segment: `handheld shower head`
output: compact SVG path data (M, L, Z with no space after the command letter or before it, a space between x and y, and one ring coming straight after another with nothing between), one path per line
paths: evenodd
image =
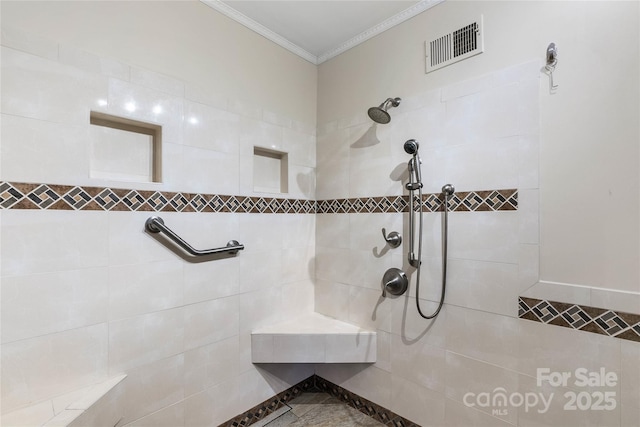
M372 107L368 109L368 114L371 119L375 122L381 124L386 124L390 122L391 118L387 110L390 108L399 106L402 98L389 98L377 107Z
M404 144L404 149L406 153L412 155L416 155L418 151L419 145L419 143L414 139L408 139Z
M421 180L421 160L418 153L419 143L414 139L409 139L404 144L404 148L405 152L413 156L410 160L408 166L410 177L409 181L406 185L406 188L411 191L416 190L423 187Z

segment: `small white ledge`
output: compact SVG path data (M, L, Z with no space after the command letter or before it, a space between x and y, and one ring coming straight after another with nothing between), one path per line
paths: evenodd
M376 363L377 347L377 337L375 331L364 330L356 326L315 313L307 315L276 324L267 326L253 331L251 337L252 363Z

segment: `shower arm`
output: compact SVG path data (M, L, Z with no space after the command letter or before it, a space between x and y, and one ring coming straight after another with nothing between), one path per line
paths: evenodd
M229 241L225 247L202 250L195 249L179 236L165 225L161 217L153 216L148 218L145 224L146 230L151 233L163 233L183 250L191 255L196 257L217 254L229 253L233 255L237 254L239 250L244 250L244 246L235 240Z

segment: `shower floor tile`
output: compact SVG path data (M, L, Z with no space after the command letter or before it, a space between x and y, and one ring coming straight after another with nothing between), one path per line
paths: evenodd
M265 427L299 427L306 426L329 427L347 427L356 426L375 427L384 425L326 393L304 393L287 404L291 409L272 421L265 425Z

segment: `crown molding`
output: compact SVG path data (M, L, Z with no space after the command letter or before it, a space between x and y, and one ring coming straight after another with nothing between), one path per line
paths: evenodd
M352 48L377 35L423 12L446 0L424 0L359 34L339 46L324 53L318 56L314 55L297 45L236 10L232 7L220 0L199 0L203 3L286 49L304 59L316 65L320 64Z
M318 64L316 56L310 53L264 26L236 10L220 0L201 0L201 2L223 14L266 38L304 59L314 64Z
M423 0L411 7L372 27L364 31L341 45L318 56L317 63L318 65L344 52L389 29L431 8L446 0Z

